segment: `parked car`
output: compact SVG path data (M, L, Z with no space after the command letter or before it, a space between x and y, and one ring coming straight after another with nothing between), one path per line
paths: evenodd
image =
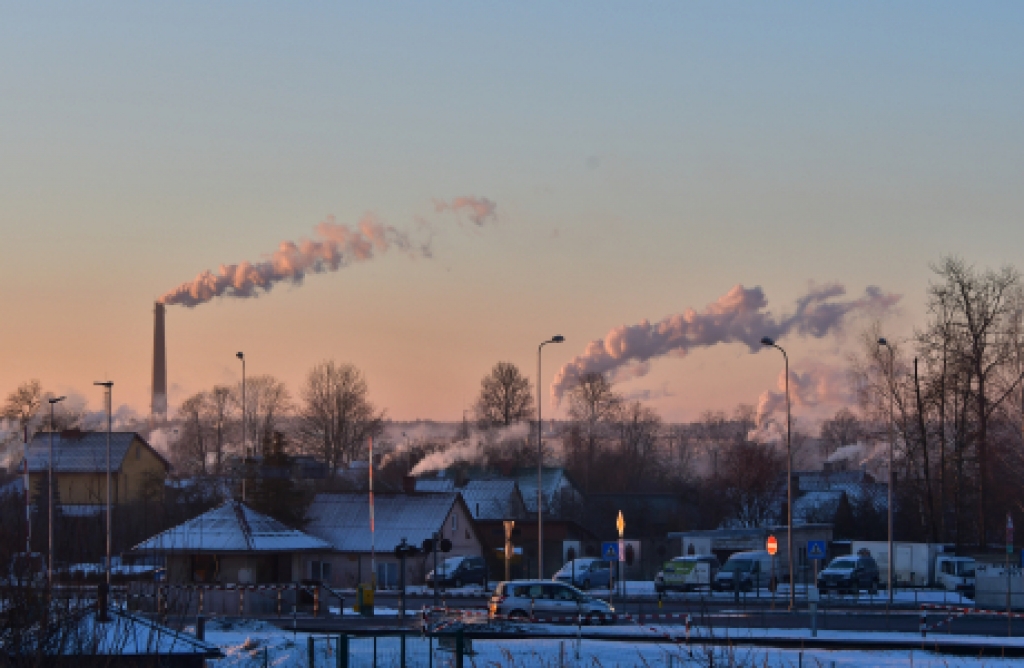
M771 574L771 557L766 550L739 552L731 555L712 581L712 588L719 591L732 591L738 586L741 591L751 591L756 588L769 585Z
M599 624L611 621L614 614L614 608L606 602L592 597L572 586L564 583L540 580L520 580L502 582L498 584L489 602L489 618L507 618L511 620L524 620L534 617L566 617L580 615L587 624Z
M461 587L468 584L479 584L483 587L487 587L487 570L484 558L477 556L458 556L446 558L437 568L437 585L447 587ZM426 575L426 583L429 587L434 585L435 571L431 570Z
M684 591L700 588L709 587L714 580L721 566L717 557L708 555L700 556L684 556L676 557L664 564L662 570L657 573L654 582L656 592L660 593L673 590Z
M584 590L588 590L592 588L609 588L611 580L611 563L605 559L592 558L579 558L569 561L553 576L552 580L576 586Z
M835 558L818 576L817 585L821 592L831 591L856 593L863 588L873 594L877 592L879 580L879 572L877 564L871 556L863 555L850 555Z

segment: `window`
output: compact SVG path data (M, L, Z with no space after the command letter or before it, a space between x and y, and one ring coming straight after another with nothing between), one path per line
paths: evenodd
M454 539L454 534L456 530L457 532L458 526L458 515L453 513L452 518L452 527L453 537Z

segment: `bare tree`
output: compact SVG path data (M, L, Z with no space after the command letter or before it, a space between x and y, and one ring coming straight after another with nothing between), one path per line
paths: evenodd
M32 380L20 384L15 390L10 393L0 410L0 418L15 424L19 433L24 434L27 438L31 438L33 429L39 423L36 419L43 399L41 385L38 380ZM16 438L16 434L12 433L10 438ZM0 442L0 446L5 444Z
M280 430L280 420L289 414L292 409L291 395L283 382L269 375L260 375L247 379L245 401L246 405L243 409L245 440L254 453L263 452L273 441L275 432ZM241 406L241 384L235 388L235 404Z
M621 404L621 398L613 390L611 384L602 373L587 373L582 375L569 394L570 405L569 414L577 435L575 441L583 448L584 488L589 492L592 472L595 460L602 445L609 435L610 427L614 420Z
M235 404L232 397L232 390L229 386L218 385L208 392L205 404L205 417L210 426L213 438L214 466L215 472L219 474L222 470L224 447L229 426L232 420Z
M859 420L849 409L844 407L835 413L833 417L822 422L820 429L820 435L825 457L829 457L838 449L843 446L852 445L860 441L863 436L863 429Z
M340 464L354 460L366 446L368 438L383 432L384 411L378 412L368 399L368 388L362 373L351 364L339 364L332 361L324 361L314 367L308 374L301 393L303 403L300 411L301 435L307 448L321 455L333 472Z
M635 487L649 476L660 455L658 447L662 430L662 420L655 410L643 406L638 400L623 406L616 419L616 425L621 451L628 466L629 487Z
M208 398L206 392L199 392L189 397L182 402L177 411L178 419L182 421L182 430L179 435L177 452L184 467L205 474L206 467L208 424L205 419L208 408Z
M528 378L524 376L517 366L508 362L498 362L481 381L480 393L474 407L474 411L477 422L483 428L498 426L507 426L532 419L534 415L533 403L534 399Z
M717 486L724 490L728 522L739 527L761 527L778 521L781 513L778 504L785 486L785 457L770 446L745 441L727 447L722 457L720 474L715 478Z

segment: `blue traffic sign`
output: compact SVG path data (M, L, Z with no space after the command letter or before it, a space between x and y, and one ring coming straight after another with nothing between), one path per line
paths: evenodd
M823 540L809 540L807 543L807 555L810 560L821 560L825 559L826 551L826 542Z
M601 546L601 557L606 560L611 561L616 561L619 559L618 542L603 542Z

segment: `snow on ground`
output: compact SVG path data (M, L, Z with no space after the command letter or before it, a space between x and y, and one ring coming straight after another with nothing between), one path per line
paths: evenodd
M983 659L940 655L925 651L789 650L766 648L693 645L692 653L684 646L669 642L662 643L583 640L578 646L574 640L530 639L526 640L473 640L473 654L466 659L465 665L474 668L542 668L569 667L605 668L642 666L646 668L676 668L706 666L757 666L767 668L831 667L840 668L857 666L947 668L975 668L1020 665L1020 659ZM212 620L208 625L206 639L224 650L224 659L209 662L210 668L307 668L307 638L314 637L315 667L332 668L337 665L337 638L319 634L291 633L259 621ZM381 668L398 667L400 663L400 640L394 636L376 640L376 664L373 638L350 638L350 667L357 668L375 665ZM438 641L410 635L406 648L408 666L429 666L431 649L434 667L454 666L452 651L438 648ZM875 640L879 634L865 634Z

